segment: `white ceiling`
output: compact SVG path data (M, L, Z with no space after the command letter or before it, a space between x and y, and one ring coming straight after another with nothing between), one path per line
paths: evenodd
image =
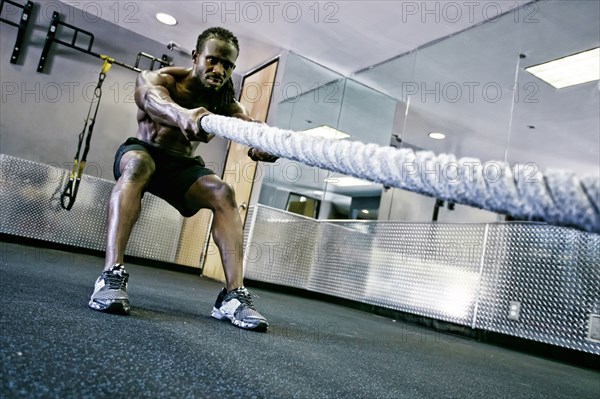
M65 3L164 44L174 41L182 47L190 50L194 48L198 34L208 27L221 26L230 29L239 38L241 50L237 72L242 74L278 54L282 49L291 50L327 67L346 75L389 59L432 41L458 32L482 21L530 1L461 1L448 5L443 2L424 2L387 0L367 1L189 1L185 0L173 1L149 0L133 2L129 0L116 1L60 0ZM154 16L159 12L164 12L173 15L178 21L177 25L169 26L159 23Z
M600 134L598 124L598 82L558 91L524 72L524 67L597 46L600 40L598 1L541 0L537 2L525 1L318 1L108 1L62 1L164 44L174 41L189 52L194 47L197 35L206 28L218 25L232 30L239 37L241 49L237 72L243 74L286 50L290 50L306 58L399 99L406 100L405 85L407 75L414 82L453 82L464 88L465 82L496 83L505 89L499 103L477 99L471 102L434 101L413 96L404 134L405 141L439 152L448 152L485 159L503 159L508 145L511 162L537 162L542 170L553 166L572 169L579 173L600 174ZM159 23L155 18L156 12L166 12L178 18L178 24L171 27ZM425 136L430 129L443 130L449 134L447 141L435 142ZM520 83L518 100L514 101L509 88L516 75ZM518 10L499 20L492 18L513 8ZM535 102L524 101L533 89ZM519 61L520 52L526 56ZM527 82L535 86L524 87Z

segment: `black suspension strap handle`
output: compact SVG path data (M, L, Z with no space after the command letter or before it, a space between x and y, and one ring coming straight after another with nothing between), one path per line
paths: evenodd
M64 209L69 210L73 207L76 198L82 175L86 165L86 161L89 150L96 119L102 94L102 85L109 70L114 60L102 54L101 57L104 61L99 77L97 85L94 91L94 97L91 102L85 121L84 126L78 137L78 144L76 153L69 177L69 180L66 185L61 196L61 205ZM80 154L85 140L85 143L81 157ZM93 116L91 117L93 110Z

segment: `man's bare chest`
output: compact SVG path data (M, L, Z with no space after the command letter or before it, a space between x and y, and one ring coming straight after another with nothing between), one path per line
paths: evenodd
M202 107L209 109L212 104L211 100L205 96L201 96L197 94L190 92L176 90L171 92L171 98L180 106L188 109L192 109Z

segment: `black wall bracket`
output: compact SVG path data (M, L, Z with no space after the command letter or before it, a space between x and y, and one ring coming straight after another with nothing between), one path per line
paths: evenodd
M60 21L60 15L56 10L53 14L43 48L37 70L39 72L43 72L48 58L49 53L53 43L58 43L85 53L95 55L91 50L93 44L94 38L93 34L69 24ZM70 43L57 38L56 35L60 26L70 29L73 32ZM87 48L79 45L77 45L77 40L80 35L84 35L89 38Z
M20 53L22 49L23 42L25 35L30 19L33 8L34 3L31 1L27 1L26 5L19 4L10 0L2 0L0 4L0 14L2 13L3 7L5 3L7 3L22 9L22 11L19 23L14 22L4 18L0 18L0 21L16 27L18 28L17 36L11 57L10 62L15 65L18 61Z
M162 58L158 58L144 52L140 52L137 56L135 66L137 68L139 68L140 61L142 58L146 58L150 60L151 61L150 65L149 70L153 70L157 62L161 67L164 66L168 66L172 65L171 61L167 55L163 55Z
M37 71L43 73L46 66L52 45L56 43L105 60L107 56L96 53L92 49L94 41L94 36L92 33L60 20L60 14L55 11L52 16L38 65ZM13 65L17 63L22 49L25 36L31 17L35 3L28 0L24 6L11 0L0 0L0 16L2 13L5 3L9 4L22 10L19 23L0 17L0 21L18 28L17 36L10 61ZM147 69L153 70L156 66L160 67L173 65L171 60L166 54L159 58L143 52L139 52L133 66L111 59L112 63L136 72L141 72L140 66L140 62L142 58L150 60L150 67ZM71 34L70 39L66 41L59 38L58 35L59 29L61 34Z
M49 53L53 43L57 43L90 55L103 59L107 57L92 51L94 36L92 33L79 28L73 25L60 21L60 13L54 12L51 20L38 66L37 72L44 72L45 66L48 60ZM112 59L112 63L136 72L140 72L139 63L142 57L151 59L151 64L150 69L153 69L156 63L161 66L167 66L172 64L165 55L161 59L148 54L141 52L137 54L136 64L132 66ZM66 41L58 38L56 34L61 27L61 33L71 33L70 41Z

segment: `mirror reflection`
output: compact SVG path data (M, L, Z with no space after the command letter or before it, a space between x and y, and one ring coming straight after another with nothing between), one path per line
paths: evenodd
M530 67L598 47L598 35L594 30L599 9L599 2L577 1L569 2L547 1L513 11L447 38L366 68L346 77L293 53L288 54L282 81L284 97L277 100L271 120L275 126L296 131L311 131L316 135L333 135L340 140L350 140L454 154L457 158L468 157L485 165L495 162L522 163L542 172L549 168L572 169L577 175L600 174L600 134L598 130L600 99L597 82L589 82L562 88L555 87L528 71ZM491 222L505 219L506 215L501 215L359 180L282 159L276 164L280 171L262 184L259 203L286 210L292 194L319 202L318 211L312 206L308 216L322 219L346 219L465 222ZM564 22L565 30L558 31L552 21L559 18Z
M287 58L286 68L281 81L283 97L277 104L273 124L283 129L306 132L317 137L324 137L342 140L354 140L388 146L392 130L397 101L391 97L350 79L346 78L291 52ZM377 219L381 196L382 186L327 170L307 166L299 162L282 159L271 167L271 173L263 182L258 203L320 219ZM305 214L305 206L309 204L310 200L319 201L320 205ZM306 198L301 204L290 205L290 198ZM291 97L285 93L295 93Z

